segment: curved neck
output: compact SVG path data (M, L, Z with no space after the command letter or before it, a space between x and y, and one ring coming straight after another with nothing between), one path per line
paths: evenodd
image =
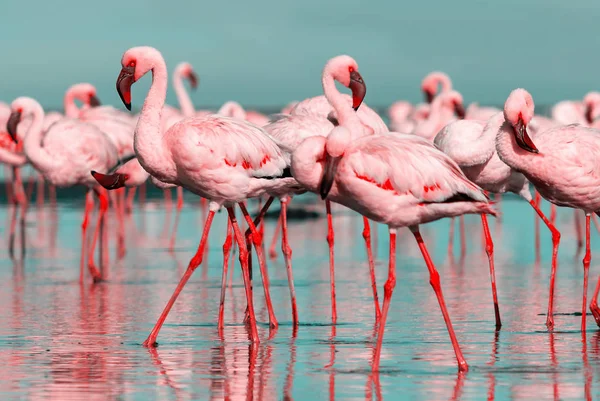
M183 78L180 70L176 70L173 76L173 85L178 101L182 114L186 117L192 117L195 113L195 109L190 97L187 91L184 86L183 82Z
M496 140L496 149L501 160L510 167L518 171L522 172L526 171L526 165L531 156L530 153L520 148L516 141L513 131L513 127L508 122L504 121L497 133Z
M170 160L170 156L162 140L163 136L161 129L161 119L166 97L168 79L166 66L164 60L159 59L152 70L152 83L139 116L134 135L134 148L141 166L152 175L160 178L164 178L166 173L165 169L165 161Z
M357 123L360 124L360 120L351 106L337 89L335 85L335 81L333 76L330 71L324 69L322 77L322 83L324 94L326 98L335 111L339 124L344 125Z
M34 168L43 173L54 168L55 164L55 160L41 145L43 133L44 112L41 106L36 103L33 108L32 113L32 122L27 132L23 141L23 149L25 154L30 161Z
M65 94L64 99L64 104L65 116L69 118L78 118L79 114L79 110L75 102L75 95L73 91L68 90Z
M442 88L441 91L443 93L452 90L452 84L448 76L442 75L438 78L439 85L440 83Z

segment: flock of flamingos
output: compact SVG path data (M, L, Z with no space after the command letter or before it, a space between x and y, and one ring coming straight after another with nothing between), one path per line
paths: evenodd
M152 83L139 115L99 104L92 84L73 85L64 96L65 114L46 112L33 98L21 97L0 108L0 125L7 128L0 133L0 160L13 170L12 197L24 217L28 203L18 168L28 163L53 186L62 187L78 185L87 187L82 233L81 280L87 267L94 282L103 278L94 261L94 249L102 232L107 209L111 204L119 217L131 206L136 189L149 179L160 188L177 187L181 208L181 190L185 188L209 202L209 210L199 247L144 345L153 348L165 318L190 277L201 263L214 214L224 206L228 213L227 237L223 246L224 262L218 326L222 330L225 287L230 251L237 245L247 301L246 320L250 341L260 342L254 310L250 255L253 247L257 255L271 327L278 326L271 300L261 221L275 197L281 204L279 223L291 299L293 326L299 323L292 271L292 251L287 232L287 207L293 196L312 191L324 199L327 215L331 284L332 324L336 322L334 266L334 237L330 202L341 204L362 215L379 336L371 369L378 370L386 319L396 281L396 229L408 227L417 241L430 275L430 281L445 321L460 371L468 370L447 311L438 274L419 230L419 225L447 217L480 214L486 242L497 329L502 325L496 291L493 244L486 215L497 215L489 195L513 192L527 200L552 233L553 249L547 320L548 329L553 329L553 299L560 233L539 208L540 196L553 204L585 211L585 248L581 331L585 333L590 252L590 219L600 208L600 93L591 92L581 101L562 101L553 108L551 119L534 114L533 96L524 89L512 90L502 110L473 104L465 109L462 97L445 74L434 71L421 82L427 103L415 105L400 100L389 108L389 128L374 110L365 105L366 85L354 58L344 55L329 59L322 72L323 95L290 104L280 113L269 117L245 110L236 102L228 102L216 113L195 110L182 82L186 78L194 88L198 79L188 62L180 64L174 72L173 83L181 109L165 105L168 83L167 67L161 53L152 47L134 47L123 53L116 88L127 109L131 110L131 86L145 75L152 74ZM384 285L383 304L379 304L371 246L369 221L388 225L390 238L388 278ZM97 222L85 261L88 220L95 205L94 195L99 199ZM245 203L250 197L264 200L257 215L252 218ZM600 280L589 307L600 326L600 309L597 304ZM14 258L17 206L10 226L10 253ZM248 231L242 232L234 208L239 206ZM339 93L335 81L350 89L351 95Z

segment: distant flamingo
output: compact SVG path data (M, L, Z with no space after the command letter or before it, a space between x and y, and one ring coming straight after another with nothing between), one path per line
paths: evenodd
M388 115L390 122L389 126L392 131L397 132L406 132L405 127L406 122L410 119L416 108L410 102L404 101L395 101L388 109ZM412 128L407 132L411 132L413 128Z
M585 333L586 323L587 293L589 266L591 260L590 243L590 215L600 209L600 167L597 162L597 156L600 151L600 132L595 130L575 125L557 127L537 134L534 143L527 133L526 127L534 113L534 104L532 96L525 89L516 89L511 94L505 106L504 113L507 122L505 128L498 132L496 147L499 157L512 168L523 173L545 199L560 206L565 206L583 210L586 215L586 251L583 261L584 275L581 330ZM550 329L554 326L553 311L554 285L556 270L555 260L560 238L558 231L552 230L554 247L547 324Z
M293 152L304 139L314 136L327 136L334 127L332 115L336 116L334 121L347 122L351 126L354 137L360 137L371 133L377 129L380 134L388 131L373 116L372 111L363 113L362 119L357 111L365 107L363 100L366 93L366 86L358 70L358 65L355 60L348 56L342 55L330 59L325 65L322 75L322 84L328 106L323 106L321 102L322 97L311 98L299 103L300 110L295 110L290 116L283 116L263 128L287 151ZM328 232L327 239L330 251L330 285L332 308L332 322L337 322L337 314L335 290L334 235L330 203L326 200L326 206L328 225ZM372 286L376 320L380 319L380 311L375 280L374 261L370 237L370 226L368 221L365 217L363 221L364 226L363 235L366 245ZM335 85L336 80L352 90L352 97L340 94ZM291 256L284 253L286 263L291 271ZM285 223L284 209L282 209L280 220ZM286 236L287 226L282 223L282 230ZM326 111L328 116L322 116ZM286 246L282 244L284 251Z
M442 218L471 213L494 213L481 189L469 181L450 158L423 139L413 135L396 133L364 137L353 141L351 132L343 123L332 131L327 138L317 136L306 139L292 154L292 173L299 183L311 191L320 193L322 197L342 204L373 220L389 226L390 236L390 255L388 279L384 287L384 299L376 349L372 369L378 372L385 324L395 283L395 250L396 228L409 227L418 243L430 273L430 282L437 296L457 358L459 370L466 371L468 367L456 339L443 297L439 277L419 232L418 225Z
M64 187L76 185L84 185L89 188L86 198L86 205L82 229L82 253L80 275L80 280L83 280L83 269L85 242L90 209L93 205L92 190L96 191L100 200L100 210L88 261L88 267L95 282L103 278L94 263L94 251L108 203L105 191L99 187L89 174L89 170L98 169L107 170L117 163L118 158L116 148L104 133L92 125L83 123L70 119L63 119L53 124L45 134L42 142L44 112L41 106L32 98L22 97L15 100L11 105L12 114L7 125L7 129L12 138L16 140L17 127L23 117L32 117L32 122L23 141L23 149L26 156L35 169L42 173L50 183L59 187Z
M479 103L470 103L466 110L465 115L465 119L472 120L487 121L502 110L494 107L482 107L477 104Z
M532 198L529 187L529 182L524 176L501 161L496 151L496 136L500 129L518 129L515 127L506 125L504 115L501 111L487 121L469 120L461 120L453 122L442 129L437 135L434 142L435 146L455 161L470 180L486 191L497 194L499 193L512 192L521 196L532 205L534 209L544 221L549 222ZM481 214L482 223L486 241L486 250L488 257L496 323L497 330L501 327L501 321L496 288L494 265L494 247L486 215ZM507 107L512 107L509 103L515 100L509 97L507 101ZM555 230L551 223L548 226L551 231Z
M444 126L458 118L464 118L464 114L463 97L457 92L452 90L443 92L434 98L430 108L430 113L427 119L416 125L412 133L432 142L436 135Z
M425 76L421 83L421 89L425 97L426 103L431 104L436 96L443 93L453 90L452 82L448 75L442 72L438 71L434 71Z
M222 206L226 206L238 246L247 297L250 328L250 336L253 342L259 342L250 284L246 249L243 236L238 225L233 208L238 203L252 231L252 236L259 259L271 326L277 326L268 290L269 284L264 256L260 246L256 246L259 235L243 203L247 198L265 195L275 196L282 191L287 194L291 185L299 188L293 177L285 178L287 162L286 156L266 133L256 126L242 121L212 115L180 121L163 134L160 128L161 115L165 101L167 88L167 70L163 57L156 49L149 47L134 47L125 52L122 58L122 69L117 81L117 89L127 108L131 108L131 85L152 70L153 80L140 115L134 138L135 150L140 163L152 176L165 183L183 186L195 193L210 200L210 209L199 247L180 282L144 345L155 346L158 333L177 297L203 258L205 245L215 212ZM225 285L226 272L223 273L222 292Z

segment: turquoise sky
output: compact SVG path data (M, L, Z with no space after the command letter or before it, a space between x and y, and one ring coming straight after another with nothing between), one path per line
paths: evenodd
M197 105L216 106L228 100L236 100L247 106L273 106L321 93L319 74L327 59L341 53L350 54L357 60L368 87L367 103L383 107L397 99L420 100L419 81L427 73L435 68L447 72L468 101L478 100L483 103L502 103L512 88L523 86L530 90L538 104L552 103L565 98L581 98L588 90L599 89L598 76L600 2L589 0L506 0L499 2L465 0L405 2L401 1L323 1L317 0L289 1L227 1L173 0L169 1L115 0L86 1L82 0L6 0L0 15L1 83L0 100L9 101L20 95L32 96L48 107L60 107L65 89L72 83L87 81L97 85L101 99L106 103L119 104L114 87L123 51L134 45L152 45L162 51L170 68L182 60L191 61L201 78L201 89L192 96ZM134 93L134 106L141 106L148 79L144 84L138 84ZM169 101L174 102L174 95L169 92Z

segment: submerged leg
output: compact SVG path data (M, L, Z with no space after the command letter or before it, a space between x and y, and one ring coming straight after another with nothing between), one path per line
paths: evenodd
M418 227L412 227L411 229L422 253L430 274L430 283L435 293L443 315L449 334L457 359L459 371L468 371L468 365L463 356L455 334L453 328L445 303L442 292L439 274L436 269L432 261L418 229Z
M205 244L211 227L215 212L211 210L208 215L204 228L201 240L198 249L196 253L189 263L187 269L176 288L166 306L148 337L143 344L145 347L154 347L157 345L156 340L160 330L171 309L177 298L194 271L199 265L201 263Z
M486 241L486 252L488 256L491 282L492 291L494 306L496 326L496 329L500 329L502 324L501 323L496 285L494 262L494 247L491 235L488 224L487 217L485 214L481 214L482 223L485 237Z
M332 315L332 323L336 325L337 319L336 294L335 285L335 277L334 254L334 233L331 210L331 204L329 200L326 200L326 207L328 227L328 231L327 240L329 247L330 282L331 299Z

